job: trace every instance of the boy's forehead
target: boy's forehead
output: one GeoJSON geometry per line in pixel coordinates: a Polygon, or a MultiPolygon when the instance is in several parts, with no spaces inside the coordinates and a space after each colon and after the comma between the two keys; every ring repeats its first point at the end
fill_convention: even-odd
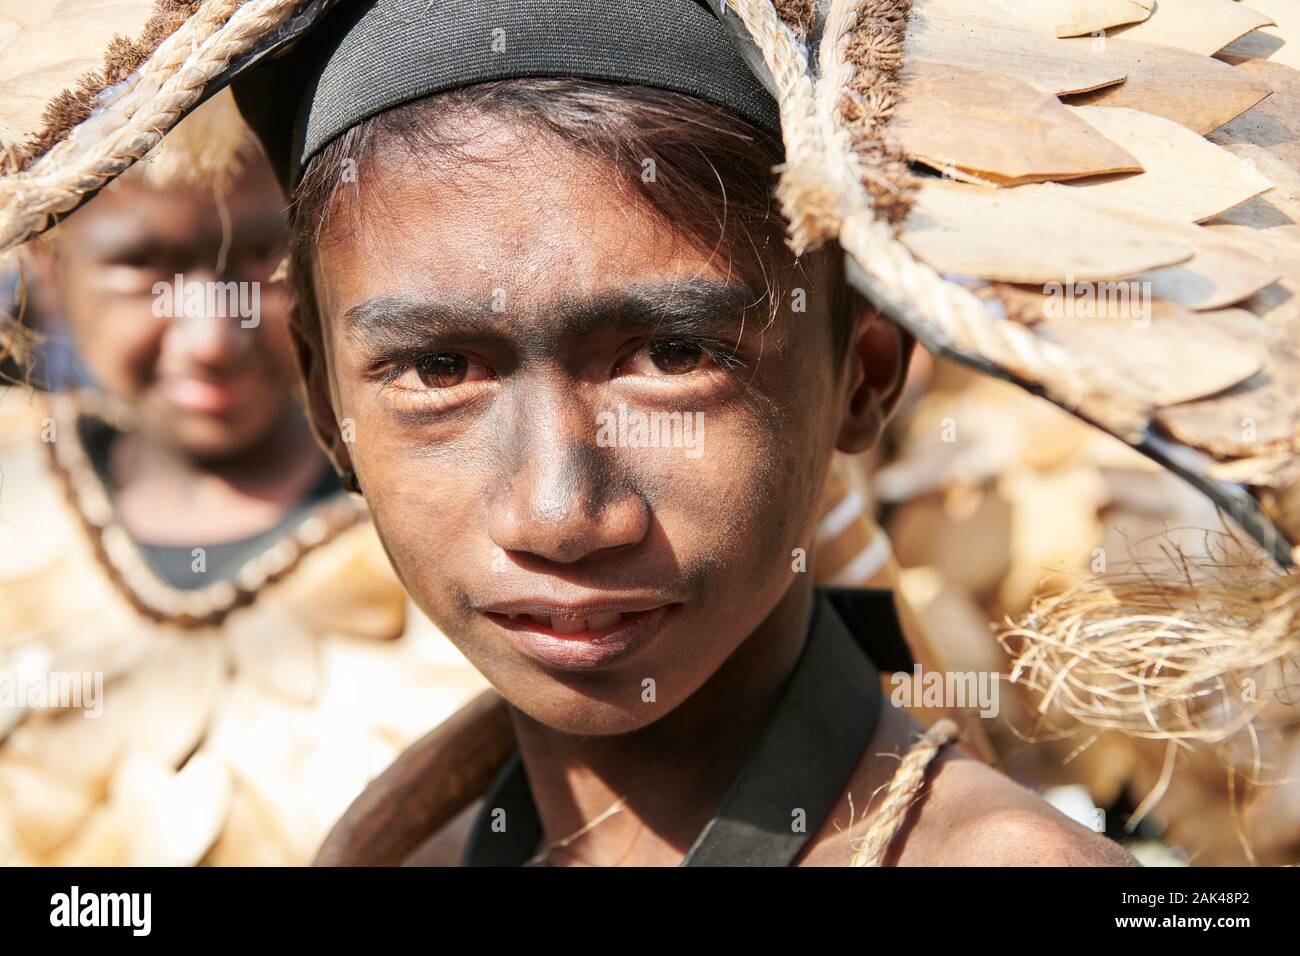
{"type": "Polygon", "coordinates": [[[691,281],[704,278],[726,281],[730,272],[726,255],[695,246],[645,205],[634,200],[595,165],[581,158],[573,168],[534,165],[486,167],[465,181],[453,182],[442,174],[391,176],[344,199],[317,248],[320,278],[334,290],[343,311],[376,296],[478,297],[505,296],[541,303],[562,296],[590,295],[611,287],[691,281]]]}
{"type": "Polygon", "coordinates": [[[253,188],[251,178],[243,176],[218,199],[211,187],[178,183],[157,185],[144,178],[122,177],[96,195],[78,215],[60,224],[55,236],[74,239],[77,244],[91,252],[108,252],[146,241],[182,246],[211,241],[221,245],[232,227],[245,236],[279,241],[287,237],[287,219],[280,203],[273,198],[276,194],[253,188]]]}
{"type": "Polygon", "coordinates": [[[667,230],[642,203],[635,202],[626,180],[631,171],[617,169],[611,162],[547,137],[508,116],[468,116],[455,144],[442,149],[416,148],[388,137],[378,142],[373,161],[356,170],[354,183],[345,178],[338,185],[333,204],[346,236],[357,226],[381,231],[423,233],[434,231],[450,237],[465,229],[486,237],[530,232],[534,236],[580,237],[600,232],[667,230]]]}

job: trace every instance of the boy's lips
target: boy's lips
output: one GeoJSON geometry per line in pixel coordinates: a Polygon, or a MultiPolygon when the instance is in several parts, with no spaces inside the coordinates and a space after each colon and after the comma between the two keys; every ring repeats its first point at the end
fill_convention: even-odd
{"type": "Polygon", "coordinates": [[[542,663],[565,669],[592,669],[607,665],[626,657],[647,644],[660,631],[662,622],[677,605],[642,601],[560,605],[538,601],[500,602],[480,609],[485,616],[508,634],[520,651],[542,663]]]}
{"type": "Polygon", "coordinates": [[[171,404],[187,411],[205,414],[220,414],[229,410],[236,402],[247,385],[248,376],[219,379],[207,379],[194,376],[177,375],[165,379],[160,386],[162,393],[171,404]]]}

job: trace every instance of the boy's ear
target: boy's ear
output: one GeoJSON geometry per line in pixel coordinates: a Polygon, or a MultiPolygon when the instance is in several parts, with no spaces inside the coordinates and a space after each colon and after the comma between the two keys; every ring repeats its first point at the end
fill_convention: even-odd
{"type": "Polygon", "coordinates": [[[295,306],[295,314],[290,324],[296,362],[303,387],[307,416],[314,435],[336,469],[341,472],[352,467],[346,437],[334,409],[328,379],[322,341],[318,338],[309,338],[303,334],[301,323],[302,317],[295,306]]]}
{"type": "Polygon", "coordinates": [[[845,410],[836,449],[850,454],[862,452],[872,447],[879,438],[886,422],[903,394],[907,371],[915,344],[913,337],[899,326],[883,317],[862,298],[855,296],[855,317],[847,351],[845,410]]]}

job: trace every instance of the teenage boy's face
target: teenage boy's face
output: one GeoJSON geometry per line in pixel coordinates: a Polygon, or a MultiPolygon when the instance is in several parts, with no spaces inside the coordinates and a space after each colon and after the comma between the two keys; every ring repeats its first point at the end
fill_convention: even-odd
{"type": "Polygon", "coordinates": [[[282,282],[267,282],[287,248],[285,205],[268,162],[250,161],[218,199],[211,186],[158,188],[132,176],[117,181],[61,227],[56,248],[42,252],[41,268],[53,308],[67,321],[86,366],[101,387],[132,404],[150,436],[199,460],[220,461],[246,452],[280,422],[292,402],[297,385],[287,321],[289,301],[282,282]]]}
{"type": "Polygon", "coordinates": [[[575,154],[539,153],[535,135],[493,127],[482,147],[491,165],[436,166],[382,154],[319,245],[315,276],[326,358],[309,369],[316,422],[337,456],[354,467],[387,550],[412,597],[509,701],[548,726],[601,736],[649,725],[691,695],[734,653],[797,581],[796,549],[810,551],[821,490],[848,393],[828,332],[824,293],[809,289],[807,312],[791,314],[789,286],[778,321],[767,324],[768,304],[729,277],[725,259],[687,247],[649,213],[632,206],[610,170],[575,154]],[[645,447],[652,431],[662,447],[645,447]]]}

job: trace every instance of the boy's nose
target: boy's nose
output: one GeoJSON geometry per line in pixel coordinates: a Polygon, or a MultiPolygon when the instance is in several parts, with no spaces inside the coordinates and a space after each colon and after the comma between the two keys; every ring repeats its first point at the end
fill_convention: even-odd
{"type": "Polygon", "coordinates": [[[242,329],[238,320],[221,316],[204,314],[178,317],[170,333],[170,345],[184,354],[187,359],[196,364],[216,367],[224,364],[232,358],[242,355],[250,341],[249,330],[242,329]]]}
{"type": "Polygon", "coordinates": [[[188,289],[203,289],[203,296],[187,296],[179,303],[167,334],[166,349],[175,356],[195,365],[218,368],[242,357],[252,345],[255,337],[251,329],[243,327],[237,314],[228,314],[229,296],[223,291],[208,293],[216,279],[214,275],[190,273],[186,275],[187,282],[195,282],[188,289]]]}
{"type": "Polygon", "coordinates": [[[490,505],[489,532],[495,544],[507,552],[527,553],[559,564],[573,564],[598,552],[638,544],[647,534],[650,522],[648,505],[625,478],[619,476],[608,452],[577,440],[575,435],[560,435],[551,440],[530,442],[529,453],[490,505]]]}

